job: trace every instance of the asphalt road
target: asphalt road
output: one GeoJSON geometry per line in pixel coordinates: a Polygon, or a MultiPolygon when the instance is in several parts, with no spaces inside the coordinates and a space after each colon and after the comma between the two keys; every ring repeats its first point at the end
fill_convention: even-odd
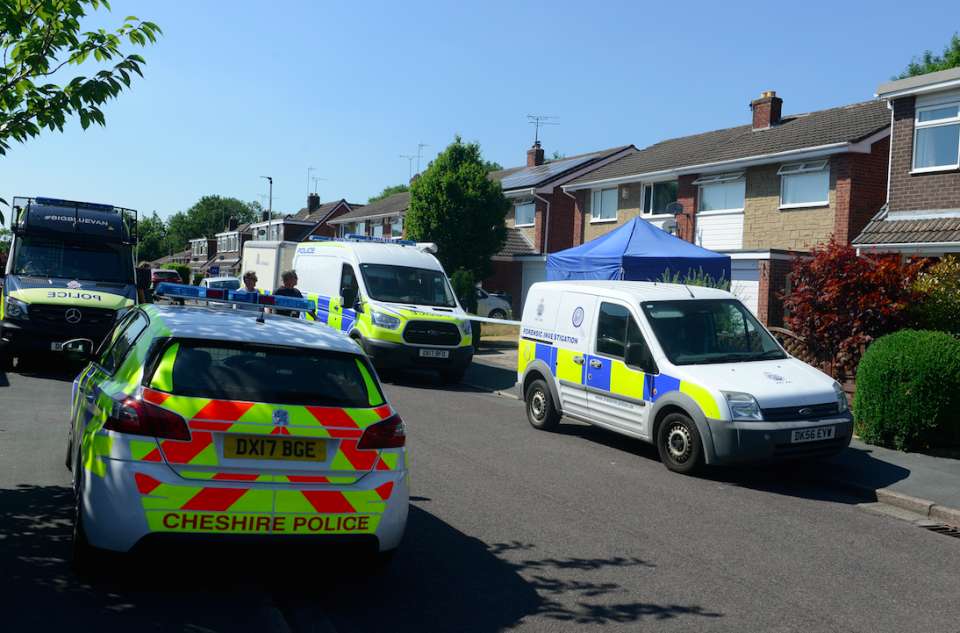
{"type": "Polygon", "coordinates": [[[565,423],[557,434],[534,431],[526,422],[520,401],[446,385],[432,375],[398,374],[385,385],[388,396],[408,425],[412,502],[407,532],[393,564],[380,575],[350,575],[348,562],[326,554],[269,550],[219,553],[176,549],[115,562],[109,576],[80,584],[67,566],[72,501],[69,472],[63,467],[72,367],[52,374],[0,374],[0,610],[3,630],[293,631],[559,631],[576,630],[901,632],[958,630],[960,610],[954,595],[960,579],[960,541],[875,512],[858,498],[807,484],[791,469],[712,470],[700,479],[668,473],[651,446],[584,425],[565,423]]]}

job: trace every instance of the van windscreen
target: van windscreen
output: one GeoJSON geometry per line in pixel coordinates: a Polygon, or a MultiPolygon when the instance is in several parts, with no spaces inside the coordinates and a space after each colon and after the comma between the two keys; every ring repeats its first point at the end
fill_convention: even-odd
{"type": "Polygon", "coordinates": [[[688,300],[680,301],[648,302],[640,304],[657,339],[670,361],[676,365],[703,364],[779,359],[787,357],[777,343],[743,304],[735,299],[722,300],[688,300]]]}
{"type": "Polygon", "coordinates": [[[360,269],[366,289],[371,299],[384,302],[412,304],[452,308],[456,306],[454,295],[442,271],[380,264],[361,264],[360,269]]]}

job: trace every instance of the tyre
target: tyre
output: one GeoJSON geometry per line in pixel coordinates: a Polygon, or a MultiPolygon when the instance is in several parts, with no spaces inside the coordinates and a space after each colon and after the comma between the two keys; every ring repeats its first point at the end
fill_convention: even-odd
{"type": "Polygon", "coordinates": [[[559,424],[561,416],[554,402],[547,383],[543,380],[538,379],[533,382],[526,391],[525,403],[528,420],[533,427],[540,430],[549,431],[554,430],[559,424]]]}
{"type": "Polygon", "coordinates": [[[451,369],[439,370],[439,376],[442,382],[449,384],[457,384],[462,380],[466,372],[465,367],[460,369],[451,369]]]}
{"type": "Polygon", "coordinates": [[[687,415],[680,413],[671,413],[665,418],[660,426],[657,436],[657,446],[662,461],[669,470],[683,474],[692,475],[701,471],[704,466],[703,445],[696,424],[687,415]]]}
{"type": "Polygon", "coordinates": [[[501,309],[495,309],[489,313],[488,318],[505,320],[507,317],[506,313],[501,309]]]}
{"type": "Polygon", "coordinates": [[[78,458],[76,468],[79,472],[75,503],[74,520],[70,555],[69,562],[73,572],[79,576],[87,576],[93,572],[96,555],[96,550],[89,542],[86,536],[83,523],[83,498],[84,476],[82,464],[78,458]]]}

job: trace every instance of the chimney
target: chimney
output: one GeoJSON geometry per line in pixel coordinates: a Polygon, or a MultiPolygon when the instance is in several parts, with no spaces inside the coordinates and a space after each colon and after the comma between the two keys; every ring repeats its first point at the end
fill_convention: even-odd
{"type": "Polygon", "coordinates": [[[234,231],[236,230],[238,226],[238,222],[237,218],[233,217],[232,216],[229,220],[228,230],[230,231],[234,231]]]}
{"type": "Polygon", "coordinates": [[[261,222],[267,222],[269,219],[270,214],[268,210],[264,210],[261,214],[261,222]]]}
{"type": "Polygon", "coordinates": [[[775,91],[762,92],[761,98],[752,102],[751,107],[753,114],[753,130],[764,130],[781,123],[781,113],[783,100],[777,97],[775,91]]]}
{"type": "Polygon", "coordinates": [[[542,165],[544,162],[544,152],[541,147],[539,141],[536,141],[534,146],[527,151],[527,167],[533,167],[542,165]]]}
{"type": "Polygon", "coordinates": [[[312,193],[308,195],[308,204],[307,206],[309,215],[319,208],[320,204],[320,197],[317,193],[312,193]]]}

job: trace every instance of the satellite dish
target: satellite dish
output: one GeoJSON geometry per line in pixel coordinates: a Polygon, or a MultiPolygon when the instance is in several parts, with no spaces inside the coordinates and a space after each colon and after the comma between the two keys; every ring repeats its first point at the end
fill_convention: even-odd
{"type": "Polygon", "coordinates": [[[676,215],[680,215],[684,213],[684,204],[676,202],[672,202],[667,205],[665,211],[669,214],[676,215]]]}
{"type": "Polygon", "coordinates": [[[664,221],[661,227],[664,231],[674,234],[678,231],[679,227],[678,222],[674,219],[670,219],[665,221],[664,221]]]}

